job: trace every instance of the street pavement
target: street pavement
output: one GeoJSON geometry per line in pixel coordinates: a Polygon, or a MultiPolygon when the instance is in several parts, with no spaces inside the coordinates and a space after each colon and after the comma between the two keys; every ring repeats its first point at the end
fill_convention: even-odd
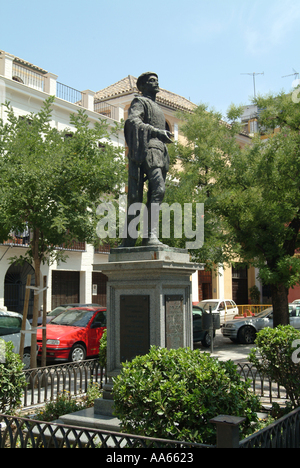
{"type": "MultiPolygon", "coordinates": [[[[231,360],[236,363],[241,362],[241,363],[248,362],[248,356],[250,352],[251,348],[255,347],[255,344],[248,345],[242,344],[238,344],[234,343],[228,338],[224,338],[220,330],[216,330],[216,335],[214,339],[213,346],[213,356],[223,361],[227,360],[231,360]]],[[[204,348],[200,342],[198,343],[194,343],[194,349],[200,349],[201,351],[210,353],[212,349],[208,348],[204,348]]]]}

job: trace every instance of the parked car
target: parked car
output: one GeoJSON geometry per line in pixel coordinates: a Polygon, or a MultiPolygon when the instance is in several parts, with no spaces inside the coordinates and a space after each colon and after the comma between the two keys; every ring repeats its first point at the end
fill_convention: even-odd
{"type": "MultiPolygon", "coordinates": [[[[204,309],[198,306],[193,306],[192,310],[193,316],[193,342],[201,342],[204,347],[210,347],[211,343],[211,338],[209,332],[205,330],[203,330],[202,325],[202,317],[203,313],[205,313],[204,309]]],[[[214,335],[215,337],[215,333],[214,331],[214,335]]]]}
{"type": "MultiPolygon", "coordinates": [[[[106,308],[101,307],[84,307],[68,308],[55,317],[51,322],[46,325],[46,359],[53,361],[69,361],[73,362],[83,360],[87,357],[97,356],[99,351],[99,341],[106,326],[106,308]]],[[[42,351],[42,329],[38,328],[37,333],[37,342],[39,346],[39,352],[38,357],[41,357],[42,351]]]]}
{"type": "Polygon", "coordinates": [[[238,314],[238,308],[234,301],[227,299],[208,299],[200,301],[197,305],[202,308],[206,311],[209,312],[211,306],[213,312],[220,313],[220,321],[221,327],[229,320],[233,320],[234,316],[238,314]]]}
{"type": "MultiPolygon", "coordinates": [[[[71,304],[63,304],[57,307],[51,311],[47,313],[46,318],[46,323],[48,323],[55,317],[68,308],[81,307],[91,307],[95,306],[98,307],[102,307],[98,304],[87,304],[73,303],[71,304]]],[[[38,318],[38,325],[42,325],[42,320],[43,320],[42,316],[38,318]]]]}
{"type": "MultiPolygon", "coordinates": [[[[223,336],[228,338],[234,342],[246,344],[252,344],[255,340],[257,332],[266,327],[273,327],[273,307],[270,307],[252,317],[242,318],[227,322],[222,329],[223,336]]],[[[290,321],[290,325],[297,329],[300,329],[300,304],[290,304],[289,307],[290,321]]]]}
{"type": "MultiPolygon", "coordinates": [[[[19,355],[20,347],[20,342],[22,321],[23,317],[21,314],[1,309],[0,312],[0,339],[2,339],[6,342],[11,341],[14,346],[14,352],[19,355]]],[[[24,347],[23,358],[24,368],[27,369],[30,367],[31,341],[31,333],[25,333],[24,347]]],[[[28,320],[26,320],[26,330],[31,330],[31,326],[28,320]]]]}

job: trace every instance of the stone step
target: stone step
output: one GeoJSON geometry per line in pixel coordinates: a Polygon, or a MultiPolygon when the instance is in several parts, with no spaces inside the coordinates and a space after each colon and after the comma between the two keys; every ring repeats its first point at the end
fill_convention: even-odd
{"type": "Polygon", "coordinates": [[[112,415],[96,414],[93,407],[76,412],[64,415],[59,418],[65,425],[84,427],[96,429],[100,429],[108,431],[116,432],[120,432],[120,420],[112,415]]]}

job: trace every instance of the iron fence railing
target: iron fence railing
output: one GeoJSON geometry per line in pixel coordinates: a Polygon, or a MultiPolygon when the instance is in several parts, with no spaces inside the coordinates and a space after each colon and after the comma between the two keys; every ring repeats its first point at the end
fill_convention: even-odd
{"type": "Polygon", "coordinates": [[[98,113],[114,120],[118,120],[118,108],[104,101],[102,102],[98,102],[94,103],[94,111],[98,113]]]}
{"type": "Polygon", "coordinates": [[[239,448],[300,448],[300,408],[299,408],[289,413],[273,423],[243,440],[239,444],[239,448]]]}
{"type": "Polygon", "coordinates": [[[237,370],[241,377],[245,380],[249,379],[251,382],[251,388],[254,393],[259,396],[263,405],[273,404],[271,403],[275,402],[280,404],[285,402],[287,398],[286,390],[276,382],[273,382],[268,376],[260,374],[254,365],[250,363],[237,363],[237,370]]]}
{"type": "MultiPolygon", "coordinates": [[[[193,448],[211,448],[214,446],[178,441],[152,438],[148,437],[132,435],[123,433],[106,431],[99,429],[88,428],[52,423],[47,423],[26,418],[14,417],[0,414],[1,427],[0,434],[0,448],[109,448],[113,449],[134,448],[148,448],[153,449],[160,448],[177,449],[177,457],[175,461],[193,461],[192,452],[189,458],[181,459],[178,450],[182,450],[183,458],[187,450],[193,448]]],[[[124,453],[128,454],[128,450],[124,453]]]]}
{"type": "MultiPolygon", "coordinates": [[[[41,404],[46,402],[55,400],[60,393],[67,391],[72,396],[82,395],[86,393],[90,382],[98,382],[101,387],[106,378],[104,369],[100,365],[97,358],[75,363],[65,363],[28,370],[24,371],[27,383],[27,385],[24,389],[22,404],[24,408],[41,404]]],[[[252,392],[260,397],[262,404],[266,406],[275,402],[283,405],[287,398],[285,389],[276,382],[272,382],[270,378],[259,373],[253,364],[249,363],[237,363],[237,370],[244,380],[250,379],[252,392]]]]}
{"type": "Polygon", "coordinates": [[[72,396],[79,396],[87,393],[88,386],[91,382],[95,382],[99,383],[101,388],[106,378],[104,369],[99,363],[98,358],[72,363],[67,363],[33,369],[24,371],[27,383],[23,393],[22,406],[25,408],[45,403],[56,399],[58,395],[66,391],[72,396]]]}
{"type": "Polygon", "coordinates": [[[82,95],[81,91],[78,90],[63,84],[59,82],[57,82],[56,95],[57,97],[69,102],[74,103],[81,105],[82,95]]]}

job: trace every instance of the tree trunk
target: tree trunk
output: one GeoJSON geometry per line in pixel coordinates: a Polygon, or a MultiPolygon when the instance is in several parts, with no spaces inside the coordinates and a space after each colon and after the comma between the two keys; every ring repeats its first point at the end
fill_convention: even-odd
{"type": "MultiPolygon", "coordinates": [[[[39,294],[35,293],[34,298],[33,310],[32,329],[36,332],[31,334],[31,351],[30,368],[37,368],[37,340],[36,329],[38,322],[38,315],[39,309],[38,311],[39,301],[39,294]]],[[[40,288],[40,269],[39,246],[39,229],[35,228],[33,233],[32,246],[33,246],[32,250],[34,262],[35,274],[35,287],[40,288]]]]}
{"type": "Polygon", "coordinates": [[[272,285],[271,288],[272,297],[273,313],[273,324],[274,328],[280,325],[289,325],[289,319],[288,296],[288,289],[282,284],[277,285],[272,285]]]}

